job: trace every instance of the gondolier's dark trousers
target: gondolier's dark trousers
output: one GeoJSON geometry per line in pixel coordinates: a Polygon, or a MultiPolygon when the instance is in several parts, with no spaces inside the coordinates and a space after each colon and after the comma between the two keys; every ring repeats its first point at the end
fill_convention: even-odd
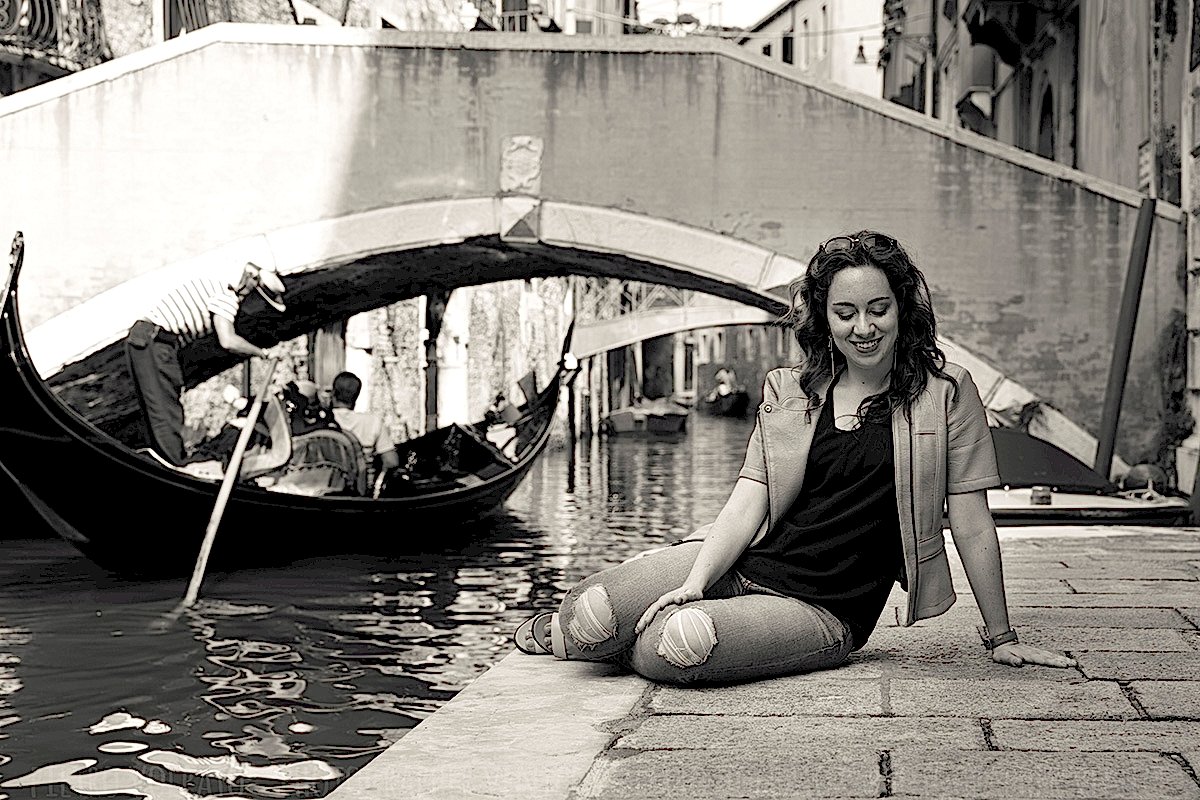
{"type": "Polygon", "coordinates": [[[147,320],[140,320],[132,326],[125,340],[125,349],[132,378],[152,448],[168,461],[178,466],[186,462],[186,454],[183,437],[184,413],[181,398],[184,383],[178,355],[178,337],[147,320]]]}

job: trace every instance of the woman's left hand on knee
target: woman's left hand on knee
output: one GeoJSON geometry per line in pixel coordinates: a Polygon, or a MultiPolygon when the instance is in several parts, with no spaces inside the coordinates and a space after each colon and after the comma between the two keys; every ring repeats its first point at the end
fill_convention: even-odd
{"type": "Polygon", "coordinates": [[[998,663],[1019,667],[1027,664],[1031,664],[1062,668],[1072,667],[1076,666],[1076,661],[1068,656],[1026,644],[1015,643],[996,646],[991,653],[992,660],[998,663]]]}
{"type": "Polygon", "coordinates": [[[639,634],[648,627],[658,613],[669,606],[674,605],[679,605],[698,600],[703,599],[703,590],[695,587],[685,585],[665,593],[657,600],[647,608],[635,626],[635,633],[639,634]]]}

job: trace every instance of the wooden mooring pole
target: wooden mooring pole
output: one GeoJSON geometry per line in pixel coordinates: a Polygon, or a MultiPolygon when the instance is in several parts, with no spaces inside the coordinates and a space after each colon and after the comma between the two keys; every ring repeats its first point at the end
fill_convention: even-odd
{"type": "Polygon", "coordinates": [[[1137,220],[1116,328],[1114,347],[1105,393],[1094,470],[1106,478],[1110,478],[1116,438],[1137,317],[1147,264],[1155,212],[1156,200],[1148,197],[1143,199],[1137,220]]]}

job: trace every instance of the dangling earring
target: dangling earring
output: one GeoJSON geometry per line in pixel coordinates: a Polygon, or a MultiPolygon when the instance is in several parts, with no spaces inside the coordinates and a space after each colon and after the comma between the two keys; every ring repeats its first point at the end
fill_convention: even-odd
{"type": "Polygon", "coordinates": [[[831,334],[828,338],[828,346],[830,365],[831,373],[833,372],[834,366],[834,345],[833,340],[831,334]]]}

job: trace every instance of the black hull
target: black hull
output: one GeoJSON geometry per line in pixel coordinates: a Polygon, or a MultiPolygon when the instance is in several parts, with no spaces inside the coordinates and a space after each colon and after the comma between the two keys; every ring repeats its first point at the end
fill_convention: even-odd
{"type": "MultiPolygon", "coordinates": [[[[20,328],[15,289],[17,265],[10,280],[0,321],[0,384],[9,425],[0,424],[0,480],[11,484],[50,527],[101,566],[114,572],[146,575],[187,574],[194,564],[219,491],[219,483],[178,472],[138,454],[93,426],[55,397],[32,367],[20,328]]],[[[569,384],[575,373],[562,368],[529,405],[529,409],[541,409],[536,428],[513,467],[478,484],[413,496],[382,499],[362,497],[312,497],[275,493],[247,484],[234,487],[221,520],[210,563],[217,570],[286,562],[300,557],[347,552],[398,553],[443,548],[468,531],[472,523],[497,508],[517,488],[547,444],[561,386],[569,384]]]]}
{"type": "Polygon", "coordinates": [[[743,418],[746,414],[749,404],[749,394],[745,391],[739,390],[723,396],[719,395],[713,400],[705,400],[705,408],[710,415],[728,417],[743,418]]]}

